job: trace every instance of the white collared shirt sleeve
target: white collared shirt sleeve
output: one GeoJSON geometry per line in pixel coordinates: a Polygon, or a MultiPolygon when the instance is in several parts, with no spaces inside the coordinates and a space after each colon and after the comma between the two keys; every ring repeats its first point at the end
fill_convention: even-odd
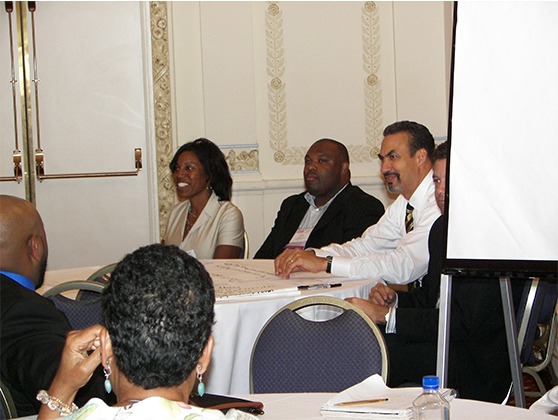
{"type": "Polygon", "coordinates": [[[341,245],[333,244],[315,251],[316,255],[322,257],[329,255],[334,256],[331,273],[335,276],[355,278],[368,278],[379,277],[385,281],[394,284],[407,284],[426,275],[429,257],[428,248],[428,238],[431,226],[441,213],[435,202],[432,174],[428,173],[411,198],[410,202],[413,206],[414,230],[407,234],[404,227],[405,210],[407,202],[403,196],[399,196],[387,209],[384,215],[377,224],[370,227],[360,237],[341,245]]]}

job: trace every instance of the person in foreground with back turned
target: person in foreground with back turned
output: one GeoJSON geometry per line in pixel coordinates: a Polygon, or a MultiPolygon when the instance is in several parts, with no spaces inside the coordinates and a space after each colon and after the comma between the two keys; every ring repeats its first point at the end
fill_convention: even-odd
{"type": "MultiPolygon", "coordinates": [[[[462,278],[453,281],[450,323],[450,336],[448,371],[448,386],[457,390],[460,397],[499,403],[503,401],[508,391],[511,378],[499,281],[493,278],[462,278]]],[[[436,368],[440,286],[445,236],[443,215],[433,225],[428,242],[430,258],[427,274],[423,277],[422,287],[399,293],[380,283],[370,290],[369,300],[351,297],[346,300],[363,309],[374,322],[385,325],[385,337],[390,359],[390,376],[388,384],[393,387],[411,383],[420,385],[423,376],[435,374],[436,368]]],[[[447,143],[442,143],[434,152],[433,177],[436,201],[443,214],[445,209],[447,143]]]]}
{"type": "Polygon", "coordinates": [[[199,395],[204,393],[203,376],[210,360],[213,344],[211,330],[214,319],[214,289],[211,278],[200,262],[175,246],[155,244],[141,248],[125,257],[113,271],[110,282],[103,294],[102,302],[105,327],[97,325],[84,330],[70,333],[66,342],[60,367],[48,392],[42,390],[38,396],[44,404],[39,412],[39,419],[48,419],[70,414],[69,419],[108,419],[119,418],[142,419],[256,419],[252,415],[232,409],[225,415],[219,411],[192,406],[187,401],[196,382],[199,395]],[[107,392],[113,390],[117,398],[116,406],[110,407],[95,397],[79,410],[73,404],[73,398],[79,388],[84,384],[99,363],[103,365],[106,378],[105,385],[107,392]]]}
{"type": "MultiPolygon", "coordinates": [[[[48,257],[48,244],[43,222],[35,207],[28,201],[9,195],[0,195],[0,377],[12,397],[19,417],[36,414],[41,406],[35,398],[37,391],[50,385],[58,367],[67,334],[72,328],[65,315],[54,306],[53,302],[35,292],[43,285],[48,257]]],[[[98,370],[76,398],[77,403],[83,403],[95,396],[103,396],[103,379],[102,372],[98,370]]],[[[107,396],[107,401],[113,402],[112,396],[107,396]]]]}

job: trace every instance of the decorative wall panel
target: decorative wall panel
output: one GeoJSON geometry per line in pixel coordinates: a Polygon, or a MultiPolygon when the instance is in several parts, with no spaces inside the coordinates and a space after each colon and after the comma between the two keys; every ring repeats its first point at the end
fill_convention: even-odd
{"type": "MultiPolygon", "coordinates": [[[[273,158],[276,163],[283,165],[301,165],[307,149],[306,145],[299,147],[288,144],[288,131],[287,87],[283,77],[285,73],[285,56],[283,12],[278,2],[271,2],[266,11],[266,58],[268,82],[269,145],[274,152],[273,158]]],[[[380,56],[379,17],[376,3],[368,1],[362,5],[362,33],[364,96],[365,134],[366,144],[346,144],[353,162],[367,162],[377,158],[382,132],[382,99],[381,80],[378,74],[380,63],[380,56]]]]}
{"type": "Polygon", "coordinates": [[[161,236],[164,234],[168,218],[176,200],[175,188],[169,167],[169,163],[174,155],[172,133],[171,91],[168,34],[167,2],[150,2],[151,18],[152,58],[154,99],[156,142],[157,187],[159,215],[159,225],[161,236]]]}

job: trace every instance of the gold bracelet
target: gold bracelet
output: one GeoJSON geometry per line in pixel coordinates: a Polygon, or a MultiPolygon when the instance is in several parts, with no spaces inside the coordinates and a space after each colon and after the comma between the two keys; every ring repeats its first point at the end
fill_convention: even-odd
{"type": "Polygon", "coordinates": [[[76,404],[72,402],[71,406],[62,402],[62,401],[55,397],[50,396],[45,390],[40,390],[37,395],[36,399],[47,406],[50,410],[58,412],[62,416],[66,416],[73,413],[79,409],[76,404]]]}

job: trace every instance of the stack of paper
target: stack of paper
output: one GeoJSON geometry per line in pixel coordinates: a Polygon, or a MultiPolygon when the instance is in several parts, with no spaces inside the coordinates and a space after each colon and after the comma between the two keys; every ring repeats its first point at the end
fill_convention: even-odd
{"type": "Polygon", "coordinates": [[[326,418],[337,418],[342,417],[346,418],[387,419],[412,419],[413,415],[412,408],[412,401],[422,393],[422,388],[406,388],[392,389],[386,386],[380,376],[376,374],[334,396],[325,404],[321,408],[321,415],[326,418]]]}

